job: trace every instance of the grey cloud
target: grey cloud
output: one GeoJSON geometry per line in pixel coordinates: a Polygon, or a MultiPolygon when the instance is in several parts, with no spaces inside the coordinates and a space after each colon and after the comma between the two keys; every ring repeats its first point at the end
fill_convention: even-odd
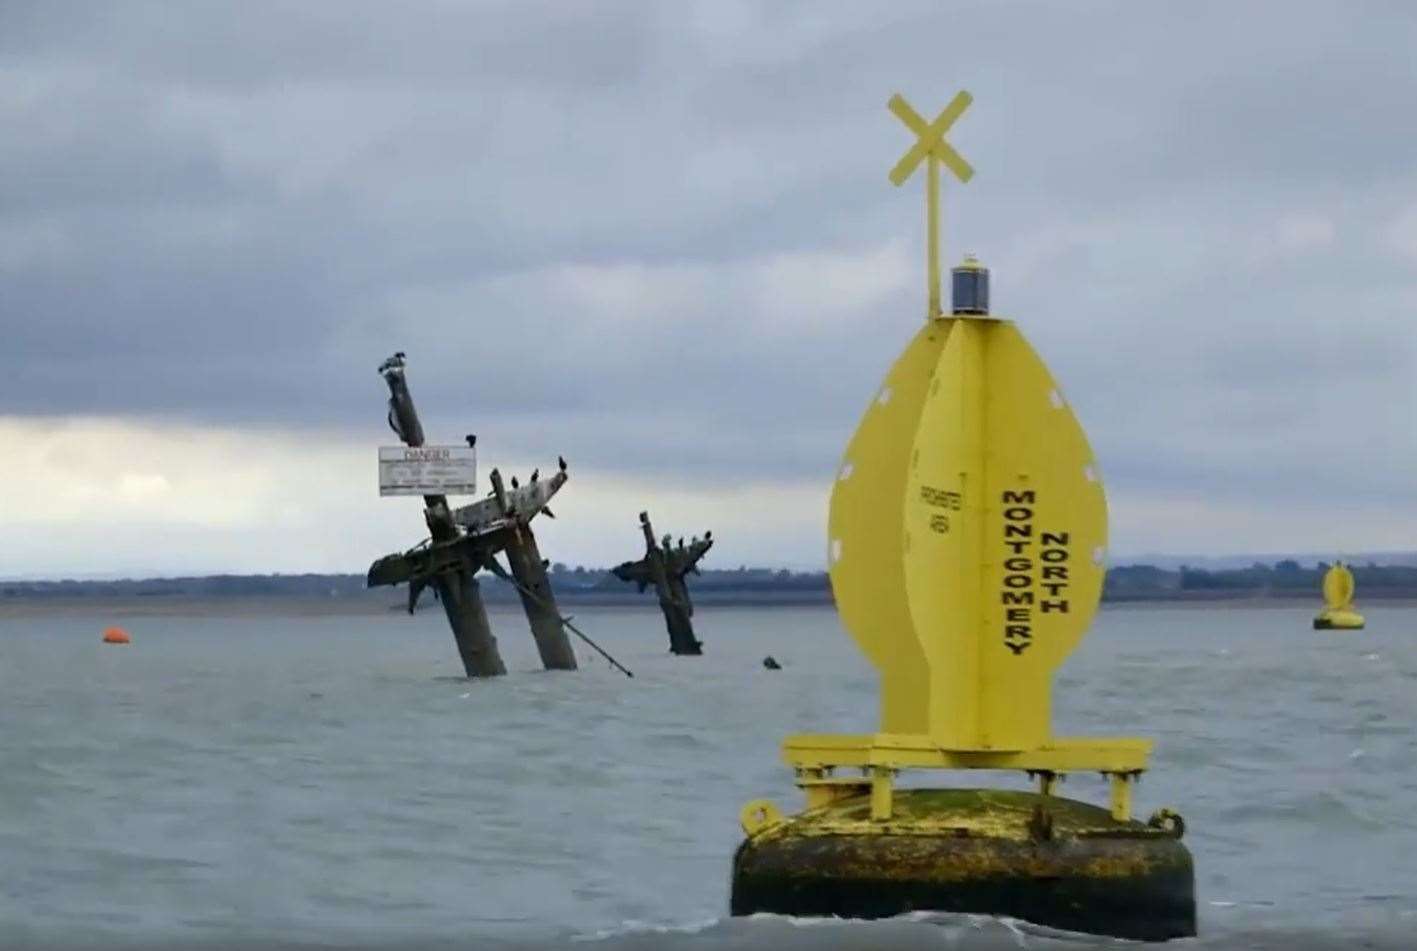
{"type": "MultiPolygon", "coordinates": [[[[687,478],[819,478],[830,470],[866,398],[919,317],[920,278],[875,298],[845,319],[796,320],[787,339],[761,331],[780,315],[734,280],[772,256],[810,252],[861,253],[920,236],[919,181],[892,190],[884,175],[911,138],[882,107],[897,88],[930,113],[963,85],[977,97],[951,138],[980,170],[973,184],[947,189],[946,234],[951,257],[967,246],[998,264],[996,297],[1038,343],[1092,432],[1107,473],[1127,484],[1255,484],[1276,466],[1293,468],[1310,442],[1274,433],[1301,427],[1323,388],[1348,407],[1358,434],[1378,435],[1371,406],[1411,406],[1411,348],[1389,342],[1414,275],[1400,263],[1378,260],[1372,245],[1399,207],[1417,201],[1417,175],[1402,118],[1417,89],[1410,63],[1417,16],[1396,4],[1356,19],[1344,5],[931,4],[663,5],[140,4],[84,7],[5,3],[0,20],[0,114],[13,146],[0,151],[0,413],[160,416],[212,423],[327,428],[370,440],[383,414],[375,363],[395,348],[411,352],[413,390],[439,433],[481,432],[511,456],[565,452],[594,465],[687,478]],[[633,321],[554,283],[559,268],[632,266],[708,276],[633,321]],[[1266,260],[1267,229],[1293,211],[1325,214],[1339,229],[1332,245],[1266,260]],[[1329,362],[1307,349],[1312,327],[1352,304],[1351,285],[1366,287],[1364,316],[1329,362]]],[[[1396,492],[1387,477],[1366,472],[1371,491],[1396,492]]]]}
{"type": "Polygon", "coordinates": [[[136,2],[119,7],[57,8],[45,3],[11,3],[0,17],[0,49],[24,59],[106,65],[113,71],[145,80],[248,90],[312,83],[361,83],[370,80],[413,83],[464,83],[482,78],[579,88],[587,84],[609,86],[632,81],[638,60],[649,51],[649,5],[621,6],[616,16],[590,7],[541,2],[433,3],[402,9],[369,0],[315,6],[292,0],[246,5],[196,1],[177,7],[162,2],[136,2]]]}

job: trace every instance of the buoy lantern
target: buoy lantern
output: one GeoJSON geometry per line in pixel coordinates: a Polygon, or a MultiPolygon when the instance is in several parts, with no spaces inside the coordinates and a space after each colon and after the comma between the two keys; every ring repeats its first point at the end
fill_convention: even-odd
{"type": "Polygon", "coordinates": [[[804,812],[786,816],[767,799],[748,803],[739,817],[747,837],[735,854],[730,912],[874,918],[928,910],[1012,916],[1048,926],[1131,939],[1162,940],[1195,934],[1194,872],[1180,816],[1163,808],[1144,822],[1132,818],[1132,785],[1146,768],[1152,742],[1140,738],[1054,737],[1050,726],[1053,674],[1084,636],[1098,606],[1105,572],[1106,500],[1087,438],[1046,367],[1014,323],[990,312],[987,269],[972,257],[952,273],[955,298],[948,312],[941,308],[938,255],[938,165],[966,182],[973,171],[942,136],[972,100],[963,92],[931,123],[896,95],[888,106],[918,138],[889,176],[897,186],[926,162],[928,298],[926,323],[896,360],[849,443],[830,498],[828,561],[835,603],[844,626],[881,675],[879,732],[857,735],[806,734],[787,737],[781,751],[807,801],[804,812]],[[971,788],[895,789],[895,776],[906,770],[1022,770],[1038,783],[1035,791],[971,788]],[[1100,772],[1111,782],[1110,805],[1105,808],[1056,796],[1057,786],[1069,772],[1100,772]]]}
{"type": "Polygon", "coordinates": [[[108,644],[131,644],[131,639],[128,633],[123,629],[119,627],[108,627],[103,633],[102,642],[108,644]]]}
{"type": "Polygon", "coordinates": [[[1354,607],[1355,581],[1350,569],[1340,561],[1327,570],[1322,583],[1322,591],[1326,607],[1313,619],[1313,630],[1359,630],[1365,628],[1365,619],[1354,607]]]}

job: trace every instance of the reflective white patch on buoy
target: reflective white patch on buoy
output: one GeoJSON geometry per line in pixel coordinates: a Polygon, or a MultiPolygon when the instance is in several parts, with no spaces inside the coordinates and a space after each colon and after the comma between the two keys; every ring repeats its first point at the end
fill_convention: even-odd
{"type": "Polygon", "coordinates": [[[892,387],[886,386],[879,391],[876,402],[881,405],[886,405],[890,401],[892,394],[892,387]]]}
{"type": "Polygon", "coordinates": [[[852,462],[848,461],[841,466],[838,474],[838,478],[840,481],[844,481],[850,477],[854,471],[854,466],[852,462]]]}
{"type": "Polygon", "coordinates": [[[833,539],[830,544],[829,549],[830,560],[833,565],[840,560],[842,552],[842,543],[840,539],[833,539]]]}
{"type": "Polygon", "coordinates": [[[1050,393],[1049,399],[1053,408],[1058,409],[1063,408],[1065,402],[1059,390],[1053,389],[1050,393]]]}

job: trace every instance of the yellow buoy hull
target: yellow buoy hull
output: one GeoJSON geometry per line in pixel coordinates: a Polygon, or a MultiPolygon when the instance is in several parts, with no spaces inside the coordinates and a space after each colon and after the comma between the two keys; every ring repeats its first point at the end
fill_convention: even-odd
{"type": "Polygon", "coordinates": [[[1313,629],[1318,630],[1362,630],[1365,626],[1365,620],[1363,616],[1355,611],[1347,610],[1326,610],[1314,618],[1313,629]]]}
{"type": "Polygon", "coordinates": [[[1179,839],[1183,827],[1177,822],[1117,821],[1104,809],[1071,800],[1028,792],[979,789],[910,789],[896,792],[896,814],[887,822],[871,820],[868,796],[854,797],[770,823],[749,836],[735,855],[731,904],[735,916],[762,912],[811,917],[884,918],[916,910],[1009,916],[1056,928],[1137,940],[1164,940],[1196,934],[1193,859],[1179,839]]]}

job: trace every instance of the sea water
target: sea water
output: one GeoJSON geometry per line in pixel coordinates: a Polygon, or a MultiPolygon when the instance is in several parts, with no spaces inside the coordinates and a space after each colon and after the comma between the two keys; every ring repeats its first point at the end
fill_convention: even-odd
{"type": "MultiPolygon", "coordinates": [[[[974,916],[922,915],[878,923],[727,917],[731,855],[742,837],[737,812],[748,799],[770,797],[791,811],[801,800],[777,754],[782,737],[796,731],[871,732],[877,720],[876,676],[827,608],[702,608],[695,620],[706,655],[676,659],[654,608],[578,610],[576,623],[636,673],[629,680],[584,649],[579,673],[542,673],[520,614],[492,616],[511,674],[492,681],[465,681],[442,615],[230,617],[209,606],[188,616],[131,617],[132,646],[100,645],[101,616],[0,618],[0,947],[329,947],[333,946],[487,948],[1074,948],[1117,943],[974,916]],[[761,667],[770,653],[784,669],[761,667]]],[[[1062,673],[1055,689],[1056,733],[1154,737],[1157,753],[1136,794],[1139,815],[1167,805],[1183,813],[1197,871],[1200,948],[1322,946],[1413,947],[1417,916],[1417,608],[1367,605],[1365,632],[1312,632],[1308,608],[1107,608],[1062,673]]],[[[1100,777],[1073,776],[1061,794],[1106,803],[1100,777]]],[[[1025,785],[1018,775],[935,776],[937,782],[1025,785]]]]}

